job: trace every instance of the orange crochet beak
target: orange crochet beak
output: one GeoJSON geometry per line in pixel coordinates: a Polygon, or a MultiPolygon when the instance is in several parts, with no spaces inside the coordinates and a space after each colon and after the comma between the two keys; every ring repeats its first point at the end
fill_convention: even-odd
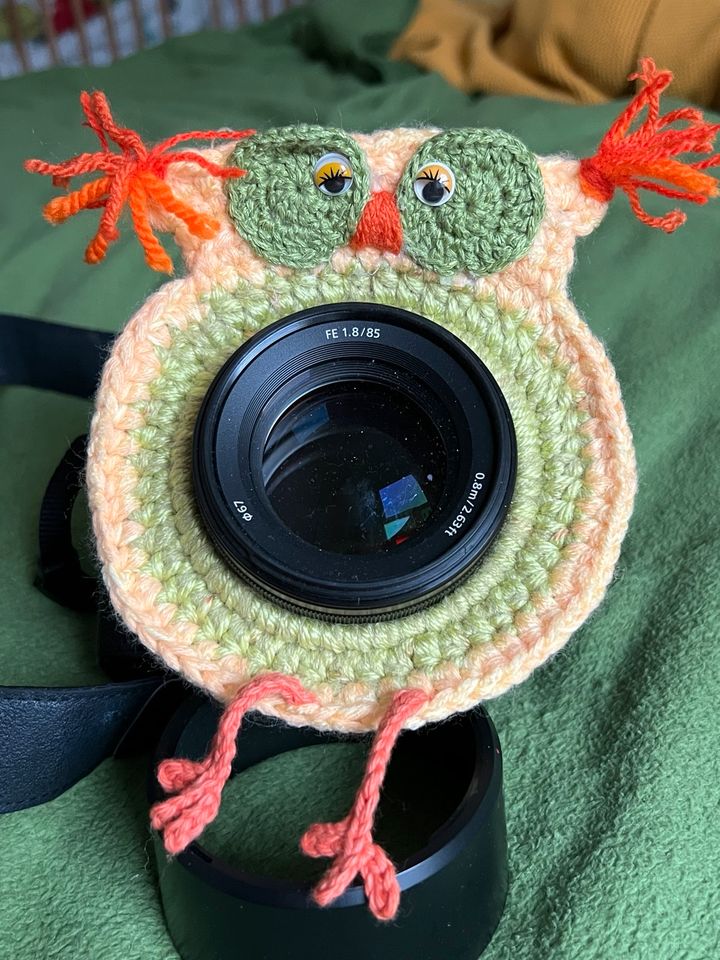
{"type": "Polygon", "coordinates": [[[373,193],[364,208],[356,230],[350,241],[350,246],[355,249],[372,247],[384,252],[399,253],[402,247],[403,239],[400,215],[394,195],[386,190],[373,193]]]}

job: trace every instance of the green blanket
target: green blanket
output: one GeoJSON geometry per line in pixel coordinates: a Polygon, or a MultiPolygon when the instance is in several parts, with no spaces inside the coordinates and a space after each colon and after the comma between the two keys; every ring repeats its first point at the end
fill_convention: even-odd
{"type": "MultiPolygon", "coordinates": [[[[579,245],[572,295],[616,365],[637,447],[640,492],[616,576],[600,609],[563,651],[522,686],[490,705],[504,747],[512,887],[506,911],[487,960],[622,960],[713,960],[720,955],[720,801],[716,710],[720,677],[717,492],[720,485],[717,381],[720,206],[691,211],[688,225],[669,237],[640,225],[619,196],[600,230],[579,245]]],[[[50,194],[48,181],[21,173],[26,156],[62,159],[90,146],[90,135],[79,127],[79,89],[104,88],[122,121],[155,139],[186,129],[314,121],[365,130],[404,123],[506,127],[539,152],[589,153],[617,114],[618,104],[582,108],[511,98],[468,98],[432,76],[383,58],[390,42],[411,14],[412,2],[326,0],[253,30],[180,39],[105,69],[65,69],[0,84],[3,171],[0,244],[0,309],[81,325],[118,329],[156,285],[129,230],[103,266],[90,270],[80,260],[95,217],[87,213],[53,232],[40,218],[40,207],[50,194]]],[[[164,926],[150,854],[144,786],[147,758],[104,762],[92,775],[52,803],[0,818],[0,957],[9,960],[171,960],[177,956],[164,926]]],[[[32,588],[37,510],[44,484],[69,440],[86,428],[87,403],[22,389],[0,391],[2,542],[0,561],[0,680],[6,684],[74,684],[102,679],[92,659],[92,621],[58,609],[32,588]]],[[[220,818],[211,829],[212,847],[253,868],[288,876],[310,869],[294,848],[308,822],[341,816],[358,778],[361,759],[353,748],[327,746],[280,758],[245,775],[229,788],[220,818]]],[[[342,944],[332,944],[327,955],[343,959],[342,944]]]]}

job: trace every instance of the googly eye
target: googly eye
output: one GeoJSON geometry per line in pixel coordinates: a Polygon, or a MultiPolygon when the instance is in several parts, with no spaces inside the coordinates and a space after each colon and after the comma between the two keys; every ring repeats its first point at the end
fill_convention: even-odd
{"type": "Polygon", "coordinates": [[[448,166],[437,162],[428,162],[422,166],[416,175],[414,183],[414,192],[418,199],[427,206],[438,207],[450,200],[455,190],[455,176],[448,166]]]}
{"type": "Polygon", "coordinates": [[[330,196],[338,196],[344,194],[351,188],[353,181],[353,172],[350,162],[344,155],[337,153],[327,153],[318,160],[313,169],[313,180],[317,188],[323,193],[330,196]]]}

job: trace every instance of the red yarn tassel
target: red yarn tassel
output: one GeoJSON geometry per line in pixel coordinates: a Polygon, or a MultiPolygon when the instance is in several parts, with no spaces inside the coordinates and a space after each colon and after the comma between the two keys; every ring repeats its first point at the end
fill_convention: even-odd
{"type": "Polygon", "coordinates": [[[164,846],[170,855],[179,853],[201,834],[205,827],[216,818],[220,805],[222,790],[229,777],[237,748],[236,740],[245,713],[262,700],[280,697],[290,704],[297,705],[313,702],[317,699],[294,678],[281,674],[268,674],[255,678],[240,690],[223,714],[207,757],[199,762],[181,758],[164,760],[158,767],[158,781],[165,791],[176,795],[152,805],[150,819],[153,829],[162,830],[164,846]]]}
{"type": "Polygon", "coordinates": [[[428,695],[419,689],[406,689],[396,693],[379,727],[372,746],[363,779],[350,812],[342,821],[335,823],[320,823],[312,825],[301,839],[301,851],[312,857],[333,857],[333,863],[313,892],[314,899],[321,906],[325,906],[337,898],[350,886],[357,874],[361,875],[371,912],[380,920],[392,920],[397,912],[400,894],[395,868],[385,852],[372,838],[372,830],[381,788],[392,751],[405,723],[428,699],[428,695]]]}
{"type": "Polygon", "coordinates": [[[720,163],[720,154],[712,154],[715,138],[720,125],[707,122],[700,111],[694,108],[681,108],[660,116],[660,96],[673,80],[673,74],[667,70],[658,70],[652,58],[645,58],[640,61],[640,72],[631,74],[628,80],[641,80],[643,87],[607,132],[594,156],[580,162],[580,179],[583,191],[589,196],[608,203],[617,187],[624,191],[637,218],[647,225],[659,228],[669,233],[685,222],[687,215],[677,208],[661,216],[652,216],[642,208],[637,190],[646,189],[667,197],[702,204],[719,193],[717,180],[703,171],[720,163]],[[674,158],[684,153],[705,153],[713,155],[696,161],[682,161],[674,158]],[[644,108],[648,113],[634,130],[629,129],[644,108]],[[683,127],[671,126],[679,122],[683,127]]]}
{"type": "Polygon", "coordinates": [[[95,264],[104,258],[109,245],[119,238],[118,219],[125,205],[129,206],[137,235],[144,249],[146,262],[152,269],[172,273],[172,262],[152,231],[148,215],[149,203],[164,209],[183,222],[191,234],[204,238],[215,235],[220,226],[213,217],[199,213],[175,197],[163,181],[170,165],[179,162],[190,162],[223,179],[241,176],[246,172],[235,167],[220,166],[191,150],[167,153],[172,147],[190,140],[236,140],[249,135],[255,131],[194,131],[174,136],[149,149],[136,132],[118,125],[112,116],[107,98],[102,92],[82,92],[80,99],[87,125],[98,137],[101,149],[93,153],[84,153],[62,163],[50,163],[35,159],[27,160],[24,165],[27,171],[51,176],[54,186],[67,187],[73,177],[98,171],[105,175],[63,196],[53,199],[44,208],[45,217],[52,223],[59,223],[83,209],[104,208],[97,232],[86,249],[85,260],[95,264]],[[110,149],[109,140],[121,149],[119,153],[110,149]]]}

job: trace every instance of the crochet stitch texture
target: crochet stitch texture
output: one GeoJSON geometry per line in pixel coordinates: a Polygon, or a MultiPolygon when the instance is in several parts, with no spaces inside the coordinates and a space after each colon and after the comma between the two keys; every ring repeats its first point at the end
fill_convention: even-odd
{"type": "Polygon", "coordinates": [[[352,137],[338,130],[329,131],[318,126],[300,125],[263,132],[262,136],[240,141],[230,158],[230,164],[247,170],[246,175],[227,188],[228,212],[243,237],[261,257],[269,263],[297,267],[311,267],[327,261],[336,248],[346,243],[358,222],[368,194],[369,174],[362,152],[352,137]],[[326,197],[315,186],[309,174],[317,160],[331,151],[346,155],[351,162],[354,178],[353,189],[338,197],[326,197]]]}
{"type": "Polygon", "coordinates": [[[399,182],[397,194],[409,255],[420,265],[447,276],[463,270],[478,275],[490,274],[500,270],[524,254],[532,242],[545,211],[543,182],[536,158],[524,144],[504,131],[459,129],[438,134],[427,141],[418,151],[399,182]],[[456,190],[450,202],[436,209],[418,203],[413,192],[414,176],[422,166],[439,157],[458,173],[456,190]]]}
{"type": "MultiPolygon", "coordinates": [[[[420,269],[409,256],[341,246],[327,264],[313,268],[268,267],[227,216],[225,191],[215,178],[190,170],[172,180],[173,189],[222,223],[216,237],[201,244],[179,227],[191,274],[157,292],[126,327],[104,372],[92,430],[88,482],[98,547],[115,609],[143,641],[172,667],[226,703],[252,677],[268,671],[297,676],[317,700],[297,707],[276,698],[261,707],[292,722],[353,731],[376,728],[392,693],[407,686],[421,688],[429,696],[408,726],[440,718],[503,692],[559,648],[601,599],[615,564],[632,505],[636,476],[631,439],[614,374],[600,344],[578,317],[564,290],[575,238],[596,226],[606,206],[581,193],[575,161],[546,157],[540,160],[547,211],[525,256],[486,278],[465,272],[446,277],[420,269]],[[238,345],[267,323],[315,303],[368,299],[414,310],[448,327],[475,349],[496,377],[510,404],[520,448],[516,493],[505,527],[484,562],[463,587],[428,609],[389,623],[335,626],[288,612],[260,597],[231,573],[213,551],[199,521],[190,486],[190,439],[195,413],[214,374],[238,345]]],[[[399,130],[355,137],[372,177],[371,190],[393,190],[415,153],[437,131],[399,130]]],[[[223,149],[208,152],[219,162],[223,149]]]]}

